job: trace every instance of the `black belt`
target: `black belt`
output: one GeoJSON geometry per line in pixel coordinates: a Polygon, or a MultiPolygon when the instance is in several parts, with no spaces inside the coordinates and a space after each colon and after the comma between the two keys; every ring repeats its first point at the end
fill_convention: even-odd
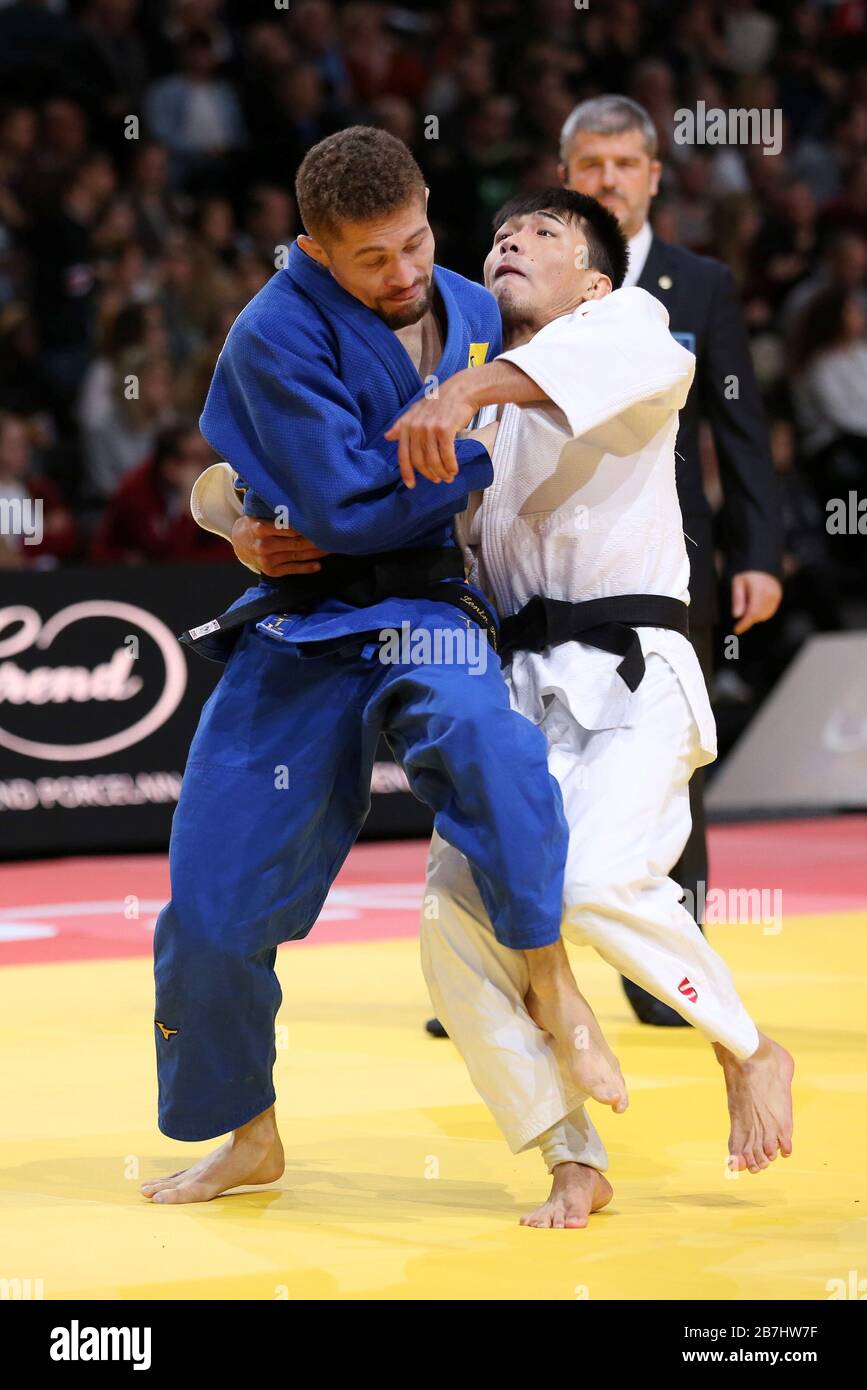
{"type": "Polygon", "coordinates": [[[631,691],[635,691],[643,678],[645,670],[644,658],[636,628],[645,626],[671,629],[688,637],[688,605],[669,596],[645,595],[620,595],[573,603],[535,596],[516,614],[503,620],[500,627],[500,656],[505,664],[518,649],[537,652],[575,640],[623,657],[616,670],[631,691]]]}
{"type": "MultiPolygon", "coordinates": [[[[465,584],[462,552],[455,547],[433,547],[352,557],[332,555],[325,558],[318,573],[268,581],[268,592],[180,635],[180,641],[193,647],[214,635],[230,633],[249,623],[279,612],[306,614],[330,597],[361,609],[392,598],[424,598],[449,603],[484,630],[494,651],[498,646],[497,623],[493,613],[465,584]]],[[[312,644],[321,651],[372,635],[358,632],[336,640],[312,644]]]]}

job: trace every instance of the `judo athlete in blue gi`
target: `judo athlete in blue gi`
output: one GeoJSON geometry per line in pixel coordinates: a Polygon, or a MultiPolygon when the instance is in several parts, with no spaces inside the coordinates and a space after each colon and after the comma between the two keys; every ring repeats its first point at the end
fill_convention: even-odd
{"type": "Polygon", "coordinates": [[[274,967],[278,944],[307,936],[365,819],[377,739],[384,733],[415,794],[433,809],[439,835],[466,855],[500,942],[533,958],[541,978],[551,951],[561,951],[560,920],[567,833],[557,784],[548,772],[546,738],[512,709],[494,651],[486,662],[380,659],[382,630],[449,633],[464,640],[487,601],[467,586],[451,523],[471,493],[490,484],[493,470],[485,447],[471,438],[457,442],[460,472],[453,484],[405,486],[386,429],[432,382],[497,354],[501,346],[497,303],[483,288],[435,266],[422,177],[407,148],[385,132],[355,127],[328,138],[308,154],[297,179],[299,207],[308,234],[291,247],[287,262],[239,315],[220,355],[201,421],[203,434],[246,484],[245,509],[259,516],[285,515],[292,527],[333,555],[293,606],[264,584],[239,600],[249,618],[230,633],[231,613],[205,628],[208,642],[233,648],[191,746],[170,844],[172,899],[160,916],[155,935],[156,1027],[160,1130],[174,1139],[197,1141],[234,1131],[226,1145],[181,1174],[141,1189],[160,1202],[202,1201],[241,1184],[273,1181],[284,1169],[274,1117],[275,1017],[282,997],[274,967]]]}

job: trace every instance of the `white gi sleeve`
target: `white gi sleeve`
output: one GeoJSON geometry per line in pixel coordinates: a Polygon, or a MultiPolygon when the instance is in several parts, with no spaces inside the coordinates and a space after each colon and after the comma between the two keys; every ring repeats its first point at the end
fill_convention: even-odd
{"type": "Polygon", "coordinates": [[[695,372],[695,356],[674,340],[668,329],[668,315],[664,306],[646,291],[633,287],[616,291],[601,300],[589,302],[547,324],[528,343],[502,353],[498,361],[510,361],[534,380],[566,417],[573,439],[581,436],[610,419],[639,407],[649,407],[648,423],[659,418],[657,412],[682,409],[695,372]]]}
{"type": "MultiPolygon", "coordinates": [[[[193,486],[190,499],[191,512],[196,523],[203,529],[223,537],[230,542],[233,524],[243,513],[243,504],[235,486],[236,474],[228,462],[220,462],[209,466],[196,480],[193,486]]],[[[253,566],[247,565],[255,573],[260,573],[253,566]]]]}

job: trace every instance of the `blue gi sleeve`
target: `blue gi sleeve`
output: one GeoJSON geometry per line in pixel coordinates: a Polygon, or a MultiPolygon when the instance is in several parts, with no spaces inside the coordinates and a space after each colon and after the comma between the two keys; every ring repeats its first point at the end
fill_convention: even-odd
{"type": "Polygon", "coordinates": [[[360,413],[340,374],[329,342],[312,328],[294,336],[291,349],[265,336],[255,324],[236,323],[219,358],[199,426],[208,442],[272,508],[285,507],[290,524],[322,548],[346,554],[363,554],[405,546],[433,528],[446,525],[465,508],[470,494],[491,484],[493,472],[488,452],[475,440],[458,441],[459,476],[450,484],[434,484],[420,478],[415,489],[407,489],[400,478],[396,444],[383,440],[376,448],[367,446],[360,413]]]}

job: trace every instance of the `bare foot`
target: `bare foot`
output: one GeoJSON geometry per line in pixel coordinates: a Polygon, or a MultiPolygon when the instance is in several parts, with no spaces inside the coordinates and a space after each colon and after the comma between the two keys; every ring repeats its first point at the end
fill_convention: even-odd
{"type": "Polygon", "coordinates": [[[613,1197],[613,1189],[605,1177],[595,1169],[582,1164],[567,1162],[555,1166],[552,1173],[552,1188],[549,1198],[542,1205],[520,1220],[521,1225],[539,1228],[558,1228],[579,1229],[587,1226],[590,1214],[607,1205],[613,1197]]]}
{"type": "Polygon", "coordinates": [[[561,975],[555,987],[541,994],[531,985],[525,1000],[527,1009],[536,1024],[551,1035],[564,1056],[577,1089],[603,1104],[611,1106],[616,1114],[624,1113],[628,1104],[627,1090],[618,1061],[608,1046],[592,1009],[579,990],[570,972],[568,976],[561,975]]]}
{"type": "Polygon", "coordinates": [[[143,1195],[160,1204],[173,1204],[205,1202],[235,1187],[275,1182],[282,1174],[285,1167],[283,1150],[272,1107],[235,1131],[223,1145],[188,1168],[166,1178],[143,1183],[140,1190],[143,1195]]]}
{"type": "Polygon", "coordinates": [[[733,1171],[760,1172],[780,1153],[784,1157],[791,1155],[793,1126],[791,1090],[795,1062],[788,1051],[770,1038],[759,1033],[760,1043],[758,1050],[748,1059],[740,1061],[718,1043],[713,1047],[724,1072],[731,1127],[729,1139],[730,1165],[733,1171]]]}

